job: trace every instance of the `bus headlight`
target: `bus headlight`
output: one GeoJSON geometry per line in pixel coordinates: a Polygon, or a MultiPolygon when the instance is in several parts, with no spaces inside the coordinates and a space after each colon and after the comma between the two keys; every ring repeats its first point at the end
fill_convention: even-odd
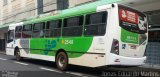
{"type": "Polygon", "coordinates": [[[119,41],[115,39],[113,39],[112,47],[111,52],[112,53],[119,55],[119,41]]]}

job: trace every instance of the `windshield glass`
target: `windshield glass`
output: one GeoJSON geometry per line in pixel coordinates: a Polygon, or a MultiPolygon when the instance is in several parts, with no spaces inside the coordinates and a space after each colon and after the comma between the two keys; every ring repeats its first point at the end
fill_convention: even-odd
{"type": "Polygon", "coordinates": [[[147,17],[142,13],[136,10],[132,9],[128,7],[122,6],[124,5],[119,5],[119,14],[120,26],[126,30],[129,31],[141,34],[147,33],[147,17]]]}

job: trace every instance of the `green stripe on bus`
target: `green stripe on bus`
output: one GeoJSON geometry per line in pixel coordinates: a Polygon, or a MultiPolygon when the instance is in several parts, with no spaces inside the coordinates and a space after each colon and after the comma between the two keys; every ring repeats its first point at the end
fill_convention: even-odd
{"type": "Polygon", "coordinates": [[[139,34],[138,33],[134,33],[126,30],[122,28],[121,29],[121,41],[127,43],[139,44],[139,34]]]}
{"type": "Polygon", "coordinates": [[[41,50],[31,50],[31,52],[29,53],[34,54],[38,54],[42,55],[55,56],[56,52],[56,50],[62,49],[66,51],[66,52],[69,51],[74,51],[75,53],[67,53],[69,57],[69,58],[73,58],[82,56],[83,54],[87,53],[87,52],[91,46],[93,39],[93,37],[74,37],[72,38],[46,38],[42,39],[44,38],[39,38],[31,39],[30,42],[30,48],[33,49],[43,49],[41,50]],[[80,53],[76,53],[77,52],[82,52],[80,53]]]}

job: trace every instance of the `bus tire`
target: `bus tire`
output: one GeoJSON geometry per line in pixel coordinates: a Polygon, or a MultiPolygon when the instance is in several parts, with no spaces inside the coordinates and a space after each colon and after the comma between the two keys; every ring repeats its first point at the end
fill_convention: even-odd
{"type": "Polygon", "coordinates": [[[21,57],[19,49],[16,49],[15,52],[15,56],[17,61],[23,60],[22,59],[22,57],[21,57]]]}
{"type": "Polygon", "coordinates": [[[68,57],[66,53],[64,52],[59,52],[56,57],[56,65],[59,70],[64,71],[67,69],[68,65],[68,57]]]}

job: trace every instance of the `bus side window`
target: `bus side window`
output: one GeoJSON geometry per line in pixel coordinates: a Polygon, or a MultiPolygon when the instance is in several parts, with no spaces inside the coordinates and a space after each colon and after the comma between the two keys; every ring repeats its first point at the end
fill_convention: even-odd
{"type": "Polygon", "coordinates": [[[89,36],[103,36],[106,32],[107,18],[107,12],[106,11],[104,12],[100,12],[86,15],[86,19],[85,17],[86,20],[84,30],[84,35],[89,36]]]}
{"type": "Polygon", "coordinates": [[[43,38],[44,36],[45,23],[43,22],[39,23],[37,23],[33,25],[32,38],[43,38]]]}
{"type": "Polygon", "coordinates": [[[22,38],[31,38],[32,32],[32,24],[28,24],[30,25],[24,25],[23,27],[22,34],[22,38]]]}
{"type": "Polygon", "coordinates": [[[64,19],[64,23],[63,32],[63,36],[81,36],[82,35],[83,27],[83,20],[84,16],[77,16],[79,17],[75,17],[64,19]]]}
{"type": "Polygon", "coordinates": [[[53,21],[48,21],[46,25],[45,37],[59,37],[61,34],[61,26],[62,20],[51,20],[53,21]]]}
{"type": "Polygon", "coordinates": [[[17,26],[15,30],[15,37],[16,39],[21,38],[21,36],[22,26],[17,26]]]}
{"type": "Polygon", "coordinates": [[[9,43],[13,41],[14,39],[14,30],[10,30],[9,32],[8,30],[8,36],[7,43],[9,43]]]}

